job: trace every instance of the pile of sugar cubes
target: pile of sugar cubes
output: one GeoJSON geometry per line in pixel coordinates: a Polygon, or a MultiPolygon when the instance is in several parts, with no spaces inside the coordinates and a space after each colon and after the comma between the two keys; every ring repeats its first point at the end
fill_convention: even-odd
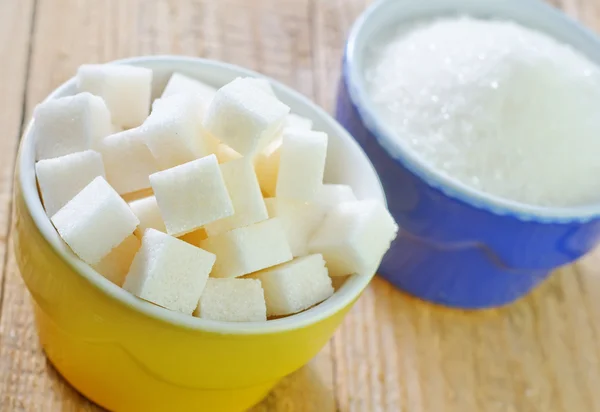
{"type": "Polygon", "coordinates": [[[151,103],[152,70],[146,68],[121,65],[82,65],[76,75],[79,94],[43,102],[35,108],[33,130],[36,147],[36,172],[43,205],[58,233],[75,254],[102,275],[139,298],[168,309],[207,319],[236,322],[260,321],[298,313],[328,299],[334,292],[331,279],[374,270],[396,235],[397,226],[384,205],[374,200],[357,200],[349,186],[337,184],[322,184],[329,136],[312,129],[312,121],[290,113],[290,109],[277,98],[266,79],[238,78],[218,89],[175,72],[160,97],[151,103]]]}

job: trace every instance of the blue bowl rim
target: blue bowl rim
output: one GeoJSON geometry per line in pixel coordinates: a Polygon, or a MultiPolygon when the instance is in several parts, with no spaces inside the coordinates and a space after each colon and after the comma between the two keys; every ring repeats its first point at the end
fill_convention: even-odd
{"type": "MultiPolygon", "coordinates": [[[[531,205],[503,198],[477,190],[451,177],[434,170],[427,165],[407,148],[393,139],[393,132],[370,107],[368,94],[364,86],[363,77],[354,63],[356,56],[356,44],[364,27],[380,8],[396,0],[379,0],[374,3],[361,14],[352,27],[345,46],[342,69],[342,76],[350,99],[366,129],[374,136],[378,143],[390,156],[431,187],[440,191],[446,196],[478,209],[502,216],[512,217],[524,221],[546,224],[563,224],[584,223],[600,218],[600,204],[572,207],[548,207],[531,205]]],[[[568,25],[570,30],[577,31],[581,36],[594,43],[600,48],[600,37],[556,8],[538,0],[518,0],[521,4],[545,14],[546,18],[568,25]]]]}

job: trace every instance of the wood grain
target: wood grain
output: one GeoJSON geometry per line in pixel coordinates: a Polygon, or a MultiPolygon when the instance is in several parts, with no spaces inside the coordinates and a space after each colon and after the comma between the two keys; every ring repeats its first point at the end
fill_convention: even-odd
{"type": "MultiPolygon", "coordinates": [[[[11,252],[6,253],[9,242],[11,177],[22,120],[28,119],[35,104],[67,78],[84,62],[103,62],[128,56],[146,54],[181,54],[219,59],[253,68],[288,84],[311,97],[330,111],[333,107],[343,43],[353,21],[369,2],[358,0],[119,0],[93,1],[73,0],[6,0],[0,2],[0,96],[2,100],[0,152],[0,259],[4,262],[0,284],[0,411],[101,411],[65,383],[44,358],[37,341],[27,293],[21,281],[11,252]]],[[[302,412],[356,411],[459,412],[481,411],[524,412],[600,412],[600,250],[572,266],[563,268],[530,296],[507,308],[474,313],[440,308],[402,294],[380,278],[374,280],[331,341],[310,364],[283,380],[253,412],[289,411],[302,412]]],[[[600,29],[600,4],[594,0],[554,0],[556,4],[591,27],[600,29]]]]}
{"type": "MultiPolygon", "coordinates": [[[[10,410],[5,401],[9,388],[19,384],[22,373],[21,369],[11,370],[9,361],[15,342],[24,338],[24,329],[19,322],[3,322],[14,310],[23,314],[14,318],[18,321],[29,315],[26,304],[12,305],[10,283],[7,279],[7,267],[11,266],[12,252],[7,253],[11,214],[12,174],[18,141],[24,119],[23,107],[26,103],[26,85],[30,64],[30,42],[34,12],[34,1],[18,1],[0,2],[0,55],[2,59],[0,71],[0,98],[2,110],[0,112],[0,128],[3,134],[0,140],[0,260],[2,267],[0,274],[0,411],[10,410]]],[[[37,350],[33,357],[43,359],[37,350]]]]}
{"type": "MultiPolygon", "coordinates": [[[[3,137],[0,141],[0,260],[4,269],[6,263],[6,248],[10,225],[12,177],[15,156],[21,128],[24,119],[23,108],[25,101],[26,79],[28,73],[30,52],[29,48],[32,24],[33,10],[33,1],[28,1],[18,2],[0,2],[0,55],[2,59],[0,70],[0,103],[2,108],[0,112],[0,122],[3,137]]],[[[2,301],[3,275],[4,270],[0,274],[0,304],[2,301]]]]}

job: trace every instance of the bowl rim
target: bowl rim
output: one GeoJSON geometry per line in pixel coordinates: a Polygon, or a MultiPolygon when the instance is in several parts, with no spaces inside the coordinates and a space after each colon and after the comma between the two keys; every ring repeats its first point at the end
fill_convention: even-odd
{"type": "MultiPolygon", "coordinates": [[[[365,28],[377,23],[376,15],[382,9],[393,3],[411,3],[412,9],[418,8],[429,11],[439,7],[438,17],[448,15],[446,11],[449,3],[456,7],[455,12],[469,14],[461,8],[462,2],[454,1],[423,2],[415,0],[378,0],[363,12],[352,26],[344,51],[342,72],[343,80],[347,89],[348,95],[364,126],[374,137],[380,146],[396,161],[400,163],[429,186],[440,191],[447,196],[478,209],[502,216],[512,217],[522,221],[549,224],[560,224],[583,223],[600,218],[600,202],[596,204],[571,207],[551,207],[539,206],[523,203],[480,191],[432,168],[406,146],[393,138],[394,133],[373,109],[365,86],[364,77],[359,68],[357,44],[363,35],[365,28]]],[[[574,33],[600,50],[600,37],[555,7],[538,0],[489,0],[483,4],[493,12],[495,7],[505,10],[514,8],[514,13],[536,13],[546,20],[574,33]]],[[[581,48],[571,43],[572,47],[581,52],[581,48]]],[[[396,19],[401,20],[403,15],[399,14],[396,19]]],[[[539,30],[553,37],[552,33],[539,30]]]]}
{"type": "MultiPolygon", "coordinates": [[[[22,135],[17,163],[18,184],[21,190],[25,206],[37,229],[56,255],[87,282],[104,294],[132,310],[156,320],[190,330],[233,335],[252,335],[277,333],[303,328],[331,317],[352,303],[362,292],[375,274],[375,269],[367,273],[351,275],[341,287],[330,298],[307,310],[284,318],[260,322],[230,322],[207,320],[168,310],[157,306],[138,298],[106,279],[87,264],[79,259],[61,240],[43,208],[36,184],[35,172],[23,155],[24,147],[33,145],[31,129],[34,119],[30,119],[22,135]]],[[[385,205],[385,195],[378,176],[372,164],[360,146],[340,124],[322,108],[305,96],[291,88],[271,78],[254,71],[235,65],[210,59],[173,55],[157,55],[153,56],[139,56],[111,61],[106,64],[132,64],[136,65],[173,64],[173,71],[177,71],[177,64],[193,64],[223,68],[236,73],[240,76],[262,77],[268,79],[276,91],[289,95],[318,114],[319,120],[328,124],[342,140],[366,159],[371,172],[379,185],[376,189],[385,205]]],[[[43,101],[52,99],[74,85],[76,79],[72,77],[51,92],[43,101]]]]}

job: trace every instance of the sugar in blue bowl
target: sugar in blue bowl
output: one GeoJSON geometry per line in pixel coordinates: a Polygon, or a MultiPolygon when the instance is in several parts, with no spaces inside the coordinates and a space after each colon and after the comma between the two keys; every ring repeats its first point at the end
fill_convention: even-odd
{"type": "Polygon", "coordinates": [[[387,27],[446,16],[459,15],[510,20],[547,34],[578,49],[597,65],[600,61],[600,40],[592,33],[554,8],[536,0],[433,0],[426,2],[415,0],[384,0],[374,4],[355,23],[346,45],[336,110],[336,118],[358,141],[376,168],[386,193],[389,209],[401,227],[399,235],[381,264],[379,274],[401,289],[417,297],[444,305],[462,308],[488,308],[508,304],[525,295],[550,275],[553,269],[574,261],[594,248],[600,242],[600,204],[574,207],[550,207],[534,206],[509,200],[474,189],[429,167],[409,150],[394,142],[393,132],[380,117],[369,100],[363,74],[368,45],[372,44],[381,30],[387,27]]]}

